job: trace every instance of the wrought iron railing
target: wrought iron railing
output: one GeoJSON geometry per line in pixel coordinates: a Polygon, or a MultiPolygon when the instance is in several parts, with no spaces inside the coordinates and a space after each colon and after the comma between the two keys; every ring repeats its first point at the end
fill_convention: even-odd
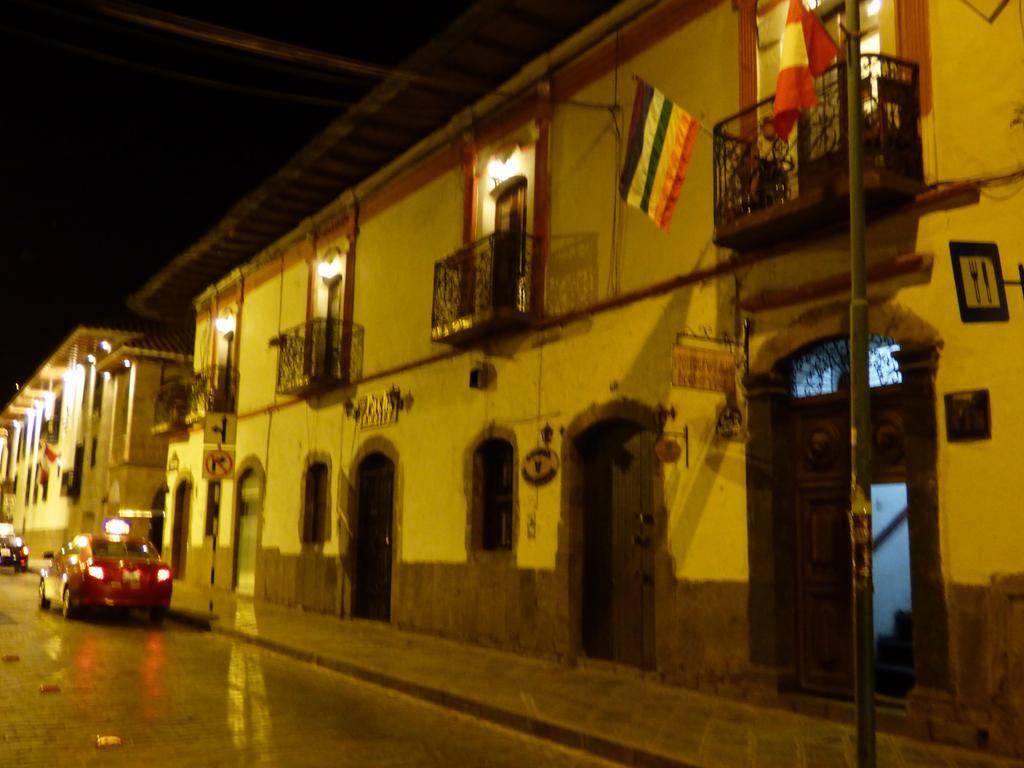
{"type": "Polygon", "coordinates": [[[190,395],[190,382],[182,379],[177,379],[164,383],[157,392],[154,407],[154,417],[152,429],[152,434],[163,434],[184,429],[188,423],[187,418],[189,413],[190,395]]]}
{"type": "Polygon", "coordinates": [[[189,409],[187,419],[188,424],[194,424],[203,419],[207,412],[230,412],[234,410],[236,401],[238,380],[237,369],[220,366],[211,366],[195,373],[190,383],[189,396],[189,409]]]}
{"type": "MultiPolygon", "coordinates": [[[[815,83],[819,105],[803,112],[788,142],[776,136],[772,123],[774,96],[718,123],[714,130],[714,214],[716,228],[782,204],[833,183],[837,177],[845,177],[847,164],[846,69],[845,61],[828,69],[815,83]]],[[[861,95],[863,104],[865,169],[883,169],[918,182],[923,179],[919,125],[919,85],[917,64],[871,53],[861,57],[861,95]]]]}
{"type": "Polygon", "coordinates": [[[522,232],[499,232],[477,241],[435,264],[432,321],[432,339],[441,340],[500,318],[528,317],[531,311],[531,267],[537,239],[522,232]]]}
{"type": "Polygon", "coordinates": [[[364,331],[362,327],[354,323],[320,318],[310,320],[283,333],[276,341],[279,348],[277,379],[277,392],[284,394],[294,394],[315,386],[327,386],[352,382],[361,376],[362,368],[364,331]]]}

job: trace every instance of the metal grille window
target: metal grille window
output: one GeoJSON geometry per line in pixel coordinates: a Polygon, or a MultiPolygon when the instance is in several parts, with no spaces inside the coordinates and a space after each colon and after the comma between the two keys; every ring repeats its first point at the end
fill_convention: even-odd
{"type": "Polygon", "coordinates": [[[514,468],[513,447],[507,440],[493,439],[483,443],[476,451],[474,465],[474,481],[481,525],[480,545],[486,550],[509,550],[512,546],[514,468]]]}
{"type": "MultiPolygon", "coordinates": [[[[849,341],[845,336],[820,343],[791,361],[791,396],[799,398],[831,394],[849,387],[850,364],[849,341]]],[[[869,342],[869,386],[873,388],[902,383],[902,376],[893,353],[901,348],[891,337],[871,336],[869,342]]]]}
{"type": "Polygon", "coordinates": [[[328,535],[329,470],[325,463],[317,463],[311,464],[307,472],[305,486],[305,498],[302,533],[302,543],[318,544],[326,542],[328,535]]]}

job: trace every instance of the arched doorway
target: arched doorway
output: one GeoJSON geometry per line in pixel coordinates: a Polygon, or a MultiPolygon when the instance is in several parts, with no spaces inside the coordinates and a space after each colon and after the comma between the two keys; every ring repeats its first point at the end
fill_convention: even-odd
{"type": "MultiPolygon", "coordinates": [[[[779,428],[774,442],[778,472],[773,491],[780,511],[774,522],[773,546],[780,569],[775,599],[783,612],[791,605],[793,663],[797,686],[803,690],[845,697],[852,695],[854,671],[852,574],[849,520],[851,455],[850,448],[849,346],[846,336],[818,341],[795,352],[776,367],[777,380],[786,388],[779,396],[779,428]]],[[[914,684],[910,520],[915,514],[909,502],[903,377],[897,360],[900,347],[891,337],[870,337],[872,500],[876,667],[876,683],[878,692],[903,697],[914,684]]],[[[754,533],[753,549],[763,545],[754,533]]],[[[759,567],[752,561],[752,575],[759,567]]],[[[751,530],[764,530],[755,523],[751,530]]]]}
{"type": "Polygon", "coordinates": [[[358,519],[354,615],[358,617],[386,621],[390,620],[393,526],[394,463],[382,453],[372,453],[360,463],[358,473],[358,519]]]}
{"type": "Polygon", "coordinates": [[[654,622],[654,533],[653,490],[654,432],[624,418],[596,423],[575,439],[575,446],[581,461],[583,500],[582,529],[582,591],[581,642],[587,656],[649,668],[655,663],[654,622]]]}
{"type": "Polygon", "coordinates": [[[261,484],[258,475],[251,469],[244,472],[238,483],[234,538],[234,569],[233,582],[235,590],[240,594],[253,595],[255,588],[255,571],[259,514],[261,507],[261,484]]]}
{"type": "Polygon", "coordinates": [[[184,581],[186,570],[187,548],[190,524],[191,485],[187,480],[178,484],[175,494],[174,517],[172,532],[172,564],[176,578],[184,581]]]}

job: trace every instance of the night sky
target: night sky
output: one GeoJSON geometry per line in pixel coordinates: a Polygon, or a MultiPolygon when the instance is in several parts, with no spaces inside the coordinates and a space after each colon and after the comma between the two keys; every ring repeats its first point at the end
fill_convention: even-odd
{"type": "MultiPolygon", "coordinates": [[[[146,29],[68,0],[0,0],[0,262],[3,279],[4,344],[0,345],[0,401],[5,402],[78,323],[126,316],[125,298],[161,267],[215,225],[233,204],[282,165],[335,116],[377,82],[366,78],[291,70],[285,64],[146,29]],[[331,104],[301,103],[306,98],[331,104]]],[[[417,4],[355,3],[296,0],[262,3],[194,2],[121,3],[136,10],[152,8],[371,63],[392,66],[444,28],[470,3],[440,0],[417,4]]]]}

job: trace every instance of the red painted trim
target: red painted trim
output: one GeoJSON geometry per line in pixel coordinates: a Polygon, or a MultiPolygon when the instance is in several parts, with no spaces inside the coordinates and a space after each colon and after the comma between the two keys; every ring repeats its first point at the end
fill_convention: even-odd
{"type": "MultiPolygon", "coordinates": [[[[739,32],[738,36],[739,72],[739,103],[742,110],[757,103],[758,60],[757,39],[757,0],[740,0],[738,11],[739,32]]],[[[757,115],[752,111],[744,120],[741,129],[744,135],[756,132],[757,115]]]]}
{"type": "MultiPolygon", "coordinates": [[[[742,299],[738,302],[741,309],[748,312],[754,312],[794,305],[848,292],[851,284],[850,274],[846,272],[780,290],[769,291],[742,299]]],[[[915,273],[930,267],[932,260],[931,255],[915,253],[901,255],[868,267],[866,276],[869,283],[882,281],[895,277],[915,273]]]]}
{"type": "Polygon", "coordinates": [[[614,69],[618,65],[642,53],[653,45],[719,5],[723,4],[726,0],[670,0],[623,29],[617,39],[612,39],[576,63],[556,74],[552,80],[552,101],[556,103],[570,99],[583,88],[614,69]]]}
{"type": "Polygon", "coordinates": [[[425,187],[429,182],[459,166],[461,161],[458,143],[450,143],[427,158],[386,184],[382,189],[366,198],[363,202],[360,216],[361,222],[365,222],[379,215],[411,194],[425,187]]]}
{"type": "Polygon", "coordinates": [[[463,147],[463,244],[467,245],[475,240],[476,224],[477,181],[476,176],[477,150],[475,142],[464,142],[463,147]]]}
{"type": "Polygon", "coordinates": [[[926,116],[930,114],[932,109],[932,90],[931,59],[928,0],[897,0],[895,8],[896,18],[897,52],[900,57],[917,63],[919,75],[919,91],[921,115],[926,116]]]}
{"type": "Polygon", "coordinates": [[[538,123],[539,135],[535,147],[534,189],[533,198],[533,233],[536,238],[537,248],[532,266],[531,311],[536,317],[543,316],[545,309],[545,301],[547,266],[550,250],[550,210],[551,188],[550,158],[551,115],[550,104],[538,123]]]}

